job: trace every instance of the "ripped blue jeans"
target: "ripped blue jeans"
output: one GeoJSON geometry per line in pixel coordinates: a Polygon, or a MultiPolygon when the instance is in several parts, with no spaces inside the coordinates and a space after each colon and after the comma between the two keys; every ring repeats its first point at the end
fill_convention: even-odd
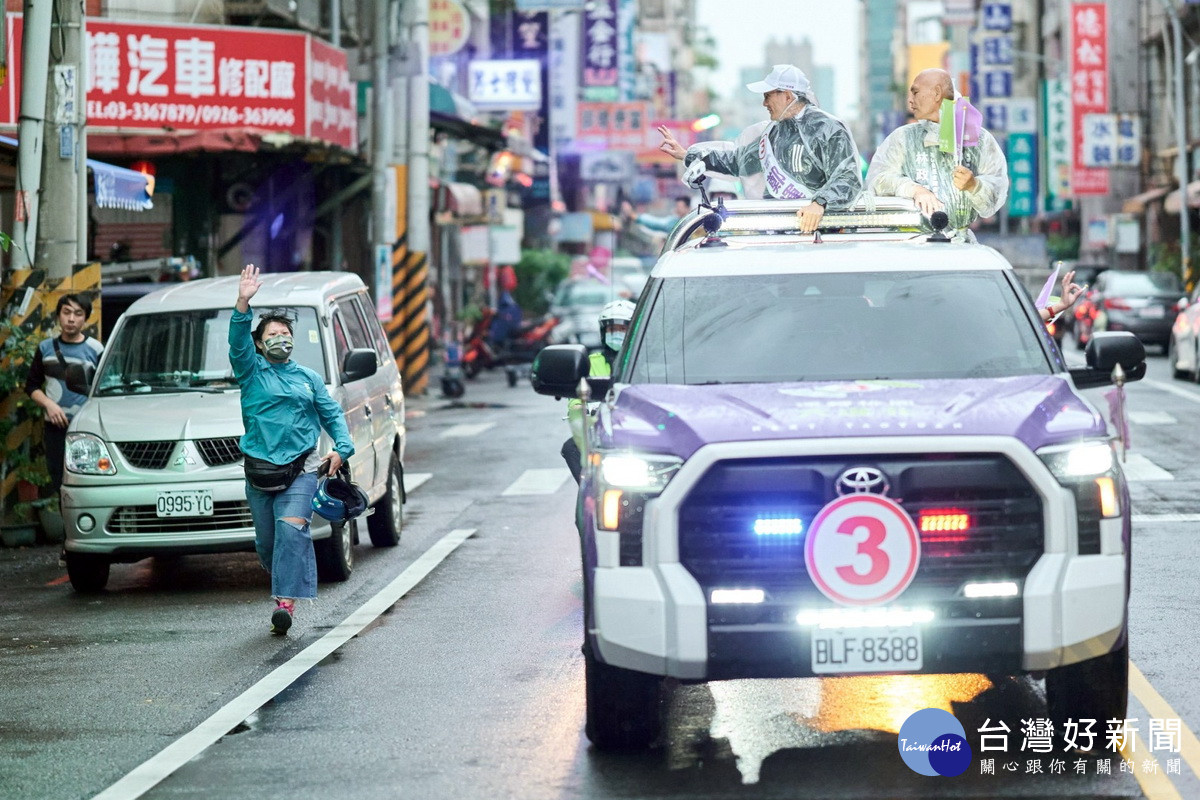
{"type": "Polygon", "coordinates": [[[275,493],[267,493],[256,489],[247,482],[246,493],[255,529],[256,550],[261,564],[271,575],[272,595],[276,598],[311,599],[316,597],[317,582],[315,556],[310,527],[313,510],[311,503],[317,488],[317,477],[315,473],[301,473],[286,490],[275,493]],[[283,518],[299,518],[305,521],[301,527],[283,518]]]}

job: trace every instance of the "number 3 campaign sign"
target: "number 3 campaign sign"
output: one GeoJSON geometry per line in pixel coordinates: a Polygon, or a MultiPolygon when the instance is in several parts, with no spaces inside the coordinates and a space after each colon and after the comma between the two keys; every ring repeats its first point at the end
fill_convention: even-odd
{"type": "Polygon", "coordinates": [[[889,498],[870,494],[854,494],[837,498],[821,509],[810,527],[805,546],[806,565],[810,576],[820,591],[832,600],[843,605],[866,606],[885,603],[899,596],[911,583],[920,560],[920,538],[913,521],[899,504],[889,498]]]}

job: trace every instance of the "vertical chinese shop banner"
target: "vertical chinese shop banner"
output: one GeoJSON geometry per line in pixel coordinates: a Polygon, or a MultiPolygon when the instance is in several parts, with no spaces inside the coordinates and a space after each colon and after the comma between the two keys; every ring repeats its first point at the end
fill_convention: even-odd
{"type": "Polygon", "coordinates": [[[1108,112],[1108,73],[1106,5],[1099,2],[1075,2],[1071,7],[1071,100],[1073,127],[1072,168],[1071,188],[1074,195],[1103,195],[1109,192],[1108,173],[1106,169],[1086,167],[1084,156],[1084,114],[1108,112]]]}
{"type": "Polygon", "coordinates": [[[1073,152],[1070,84],[1068,80],[1051,79],[1044,82],[1044,123],[1043,140],[1045,144],[1044,166],[1045,170],[1045,210],[1051,212],[1062,211],[1072,196],[1071,184],[1073,152]]]}
{"type": "Polygon", "coordinates": [[[619,95],[619,20],[617,12],[618,5],[617,0],[595,0],[585,7],[583,22],[582,83],[584,100],[592,101],[616,102],[619,95]]]}

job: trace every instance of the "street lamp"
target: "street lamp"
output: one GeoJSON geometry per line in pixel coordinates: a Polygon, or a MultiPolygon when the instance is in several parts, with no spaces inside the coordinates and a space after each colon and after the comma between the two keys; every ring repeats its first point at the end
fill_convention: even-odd
{"type": "Polygon", "coordinates": [[[1188,201],[1188,158],[1184,98],[1184,59],[1181,24],[1177,12],[1176,6],[1169,0],[1160,0],[1170,21],[1173,41],[1175,128],[1178,152],[1177,165],[1177,178],[1179,182],[1180,199],[1181,263],[1181,279],[1185,286],[1189,288],[1190,262],[1190,225],[1188,201]]]}

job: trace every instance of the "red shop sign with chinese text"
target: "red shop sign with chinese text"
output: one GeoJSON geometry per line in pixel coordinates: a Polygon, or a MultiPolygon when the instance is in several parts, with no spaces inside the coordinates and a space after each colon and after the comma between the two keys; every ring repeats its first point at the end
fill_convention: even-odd
{"type": "Polygon", "coordinates": [[[1083,114],[1108,112],[1108,76],[1106,6],[1101,2],[1083,3],[1076,2],[1071,7],[1071,97],[1073,113],[1073,165],[1071,187],[1073,195],[1103,195],[1109,192],[1109,177],[1106,169],[1085,167],[1083,157],[1083,114]]]}
{"type": "MultiPolygon", "coordinates": [[[[357,113],[345,52],[302,33],[233,27],[135,24],[91,17],[87,21],[87,119],[90,129],[181,131],[237,128],[268,132],[286,132],[298,137],[318,139],[350,149],[357,149],[357,113]]],[[[22,16],[8,16],[10,79],[0,91],[0,126],[16,126],[19,114],[22,16]]]]}

